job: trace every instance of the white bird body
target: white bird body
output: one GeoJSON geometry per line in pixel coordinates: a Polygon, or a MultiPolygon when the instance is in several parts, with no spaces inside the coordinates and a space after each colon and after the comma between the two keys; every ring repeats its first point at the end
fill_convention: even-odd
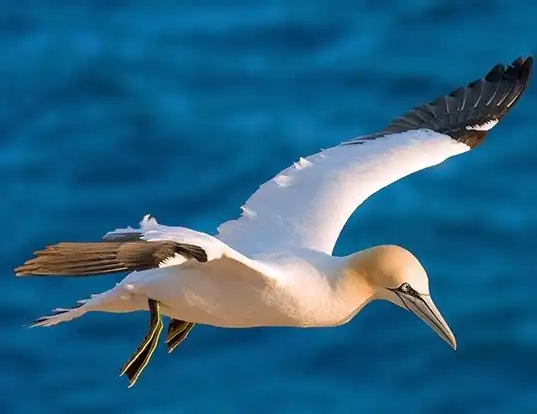
{"type": "Polygon", "coordinates": [[[100,243],[60,243],[35,253],[36,257],[15,270],[17,275],[86,275],[132,271],[123,280],[110,290],[79,302],[80,306],[70,309],[57,309],[56,314],[38,319],[33,326],[49,326],[76,318],[90,311],[121,312],[149,310],[151,314],[150,329],[140,347],[121,372],[128,374],[132,385],[147,363],[162,329],[161,315],[170,317],[167,341],[175,342],[170,351],[184,339],[194,324],[240,328],[266,326],[323,327],[340,325],[348,321],[373,299],[386,299],[414,313],[428,324],[455,349],[456,344],[454,336],[430,298],[427,274],[417,259],[405,249],[395,246],[379,246],[344,257],[335,257],[331,253],[346,222],[360,204],[373,194],[397,180],[466,152],[482,142],[488,131],[494,127],[520,97],[529,80],[533,59],[517,59],[510,66],[496,65],[486,76],[434,101],[417,107],[396,119],[380,132],[360,137],[299,160],[262,185],[243,205],[241,218],[221,224],[215,236],[180,227],[162,226],[146,215],[138,228],[117,229],[106,234],[100,243]]]}
{"type": "MultiPolygon", "coordinates": [[[[170,260],[160,268],[132,272],[113,288],[108,291],[93,296],[82,306],[42,321],[41,326],[50,326],[90,311],[98,311],[122,313],[148,309],[147,299],[152,298],[162,303],[162,315],[192,322],[222,327],[296,326],[304,327],[321,326],[335,326],[349,319],[356,310],[356,301],[366,302],[360,298],[345,298],[339,288],[342,274],[337,272],[343,263],[343,259],[317,252],[304,250],[293,253],[289,249],[255,254],[249,259],[224,245],[215,238],[206,235],[205,246],[212,242],[214,259],[204,263],[179,257],[170,260]]],[[[163,233],[157,237],[185,242],[185,233],[190,233],[188,229],[158,225],[154,219],[145,218],[141,228],[159,227],[163,233]]]]}
{"type": "MultiPolygon", "coordinates": [[[[201,264],[194,260],[179,259],[180,264],[153,269],[132,273],[113,289],[104,293],[108,299],[90,310],[119,311],[147,310],[147,297],[162,302],[162,313],[167,316],[197,323],[226,327],[283,326],[337,326],[357,312],[357,304],[365,305],[371,298],[367,296],[346,302],[341,297],[342,293],[337,290],[342,259],[329,255],[347,219],[361,202],[384,186],[415,171],[440,163],[449,157],[467,151],[471,148],[445,135],[425,130],[418,130],[389,137],[363,145],[335,147],[309,157],[283,171],[262,186],[245,204],[242,218],[220,225],[218,240],[207,235],[205,243],[212,243],[214,250],[232,251],[239,260],[221,258],[201,264]],[[278,182],[278,177],[286,177],[284,186],[278,182]],[[219,240],[227,241],[228,246],[220,245],[219,240]],[[322,250],[318,251],[301,246],[309,246],[322,250]]],[[[181,243],[190,243],[190,230],[157,225],[154,219],[146,219],[140,226],[148,232],[144,240],[174,240],[181,243]]]]}

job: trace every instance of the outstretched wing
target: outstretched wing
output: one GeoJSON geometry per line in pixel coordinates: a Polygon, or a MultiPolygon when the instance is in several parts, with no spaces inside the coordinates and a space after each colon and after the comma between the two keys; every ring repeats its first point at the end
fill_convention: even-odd
{"type": "Polygon", "coordinates": [[[240,245],[239,249],[250,253],[261,252],[269,245],[285,245],[291,247],[303,247],[331,254],[342,228],[356,208],[370,196],[384,187],[414,172],[439,164],[448,158],[465,152],[481,143],[490,129],[513,107],[523,92],[530,77],[533,58],[517,59],[508,66],[496,65],[484,77],[426,104],[417,107],[394,120],[383,130],[377,133],[360,137],[300,160],[261,186],[242,207],[242,215],[239,219],[227,222],[220,226],[218,238],[231,245],[240,245]]]}
{"type": "Polygon", "coordinates": [[[253,278],[278,279],[281,273],[269,266],[249,258],[212,236],[186,228],[161,225],[151,215],[146,215],[140,223],[140,228],[136,229],[130,227],[111,231],[103,236],[103,241],[91,242],[67,242],[55,244],[34,253],[34,257],[15,269],[16,276],[91,276],[118,273],[128,271],[139,271],[167,267],[178,267],[188,261],[192,261],[191,266],[202,266],[209,263],[228,261],[244,271],[248,269],[253,278]]]}

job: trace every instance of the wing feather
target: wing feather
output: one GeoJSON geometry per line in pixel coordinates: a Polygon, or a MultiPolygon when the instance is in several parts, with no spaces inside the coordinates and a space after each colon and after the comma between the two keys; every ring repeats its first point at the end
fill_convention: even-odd
{"type": "Polygon", "coordinates": [[[438,164],[451,157],[468,151],[483,141],[487,133],[510,110],[526,88],[531,73],[533,58],[517,58],[507,68],[497,64],[483,77],[431,102],[418,106],[392,121],[387,127],[378,133],[362,136],[308,157],[286,169],[264,184],[250,197],[242,208],[244,214],[238,219],[223,223],[218,230],[218,239],[246,254],[256,254],[266,250],[266,246],[290,248],[307,248],[331,254],[339,235],[345,224],[356,208],[374,193],[394,182],[413,173],[438,164]]]}

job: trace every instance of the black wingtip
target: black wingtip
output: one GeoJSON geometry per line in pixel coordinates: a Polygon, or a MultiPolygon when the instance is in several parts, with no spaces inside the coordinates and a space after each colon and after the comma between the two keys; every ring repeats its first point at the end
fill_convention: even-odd
{"type": "Polygon", "coordinates": [[[503,81],[501,80],[512,81],[527,82],[530,77],[533,64],[533,58],[531,55],[524,59],[521,55],[506,67],[502,64],[497,64],[485,75],[484,79],[489,82],[493,83],[503,81]]]}
{"type": "Polygon", "coordinates": [[[446,135],[473,148],[483,141],[488,131],[499,122],[516,103],[526,88],[531,77],[533,65],[533,56],[525,57],[519,56],[508,65],[498,64],[492,67],[483,77],[455,90],[428,103],[414,108],[390,123],[379,135],[404,132],[415,129],[429,129],[446,135]]]}

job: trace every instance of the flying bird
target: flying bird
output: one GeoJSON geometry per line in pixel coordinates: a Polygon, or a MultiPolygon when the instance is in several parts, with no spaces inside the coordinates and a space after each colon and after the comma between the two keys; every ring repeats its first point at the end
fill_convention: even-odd
{"type": "Polygon", "coordinates": [[[69,321],[94,311],[117,313],[145,310],[149,312],[149,328],[140,345],[119,372],[128,376],[130,388],[134,384],[149,361],[164,327],[163,317],[169,318],[165,342],[170,353],[187,337],[196,324],[233,328],[272,326],[305,327],[335,327],[347,323],[366,305],[375,300],[386,300],[411,312],[427,324],[455,350],[456,338],[431,299],[427,273],[416,257],[406,249],[393,245],[381,245],[341,257],[332,254],[337,240],[346,222],[360,204],[377,191],[408,175],[469,151],[483,142],[488,132],[502,119],[518,100],[528,84],[533,62],[532,56],[525,58],[519,57],[509,65],[495,65],[485,76],[432,101],[416,107],[393,120],[381,131],[349,140],[310,156],[300,159],[261,186],[244,204],[240,218],[223,223],[213,236],[187,228],[161,225],[151,216],[145,215],[138,228],[122,228],[106,233],[99,242],[64,242],[52,245],[34,253],[34,257],[15,269],[16,276],[84,276],[130,272],[126,277],[109,290],[79,301],[73,308],[55,310],[52,315],[39,318],[31,325],[46,327],[69,321]]]}

